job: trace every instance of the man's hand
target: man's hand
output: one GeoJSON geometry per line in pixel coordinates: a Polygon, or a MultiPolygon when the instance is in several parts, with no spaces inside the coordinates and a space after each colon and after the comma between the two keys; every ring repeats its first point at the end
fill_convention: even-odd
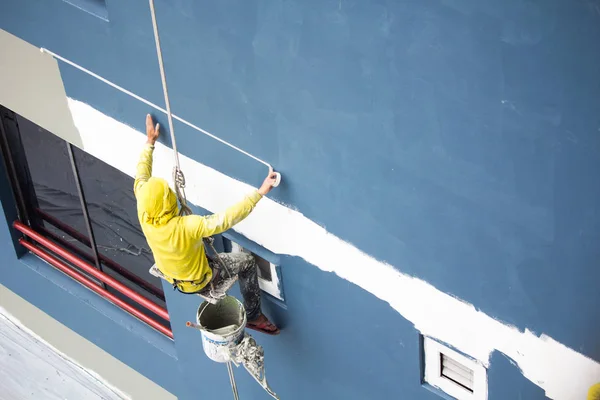
{"type": "Polygon", "coordinates": [[[261,186],[258,191],[260,194],[264,196],[270,192],[277,179],[277,173],[271,170],[261,186]]]}
{"type": "Polygon", "coordinates": [[[146,125],[147,143],[153,145],[154,145],[159,135],[159,124],[154,125],[154,123],[151,115],[147,113],[146,121],[146,125]]]}

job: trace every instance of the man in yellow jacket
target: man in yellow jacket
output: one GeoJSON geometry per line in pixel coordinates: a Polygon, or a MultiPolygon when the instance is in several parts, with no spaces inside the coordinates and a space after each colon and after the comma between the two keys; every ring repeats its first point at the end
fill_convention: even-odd
{"type": "MultiPolygon", "coordinates": [[[[215,261],[207,259],[202,239],[224,232],[248,216],[261,198],[271,190],[276,178],[274,174],[269,174],[260,188],[223,212],[203,217],[198,215],[180,216],[176,195],[163,178],[151,177],[154,145],[159,135],[159,124],[155,126],[151,116],[147,114],[146,121],[147,140],[137,165],[134,191],[137,201],[137,212],[143,232],[154,256],[156,266],[178,290],[184,293],[208,293],[211,282],[217,285],[221,279],[227,279],[227,273],[219,269],[215,261]]],[[[267,319],[261,310],[257,265],[252,255],[241,253],[220,253],[219,257],[232,275],[237,274],[247,314],[248,327],[269,334],[279,334],[279,329],[267,319]]]]}

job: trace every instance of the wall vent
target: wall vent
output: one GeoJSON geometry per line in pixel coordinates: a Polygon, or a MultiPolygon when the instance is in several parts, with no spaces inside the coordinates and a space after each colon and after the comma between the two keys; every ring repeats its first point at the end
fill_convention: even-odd
{"type": "Polygon", "coordinates": [[[423,337],[424,384],[429,388],[439,393],[440,391],[458,400],[487,400],[487,369],[479,362],[455,351],[428,337],[423,337]]]}
{"type": "Polygon", "coordinates": [[[442,353],[440,353],[441,358],[440,362],[441,370],[440,372],[441,376],[461,386],[472,393],[473,391],[474,375],[474,371],[461,363],[442,353]]]}

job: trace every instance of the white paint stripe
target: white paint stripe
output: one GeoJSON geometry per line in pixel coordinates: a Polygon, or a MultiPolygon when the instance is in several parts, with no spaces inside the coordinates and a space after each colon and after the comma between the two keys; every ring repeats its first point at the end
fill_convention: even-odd
{"type": "MultiPolygon", "coordinates": [[[[350,244],[333,235],[298,212],[268,199],[263,199],[248,218],[236,226],[237,231],[275,253],[298,256],[325,271],[333,272],[387,302],[422,333],[448,343],[477,359],[487,366],[492,350],[499,350],[514,360],[527,378],[545,390],[547,396],[553,399],[583,399],[590,386],[600,380],[600,364],[544,335],[539,337],[527,330],[523,332],[504,324],[477,310],[471,305],[444,293],[424,281],[401,273],[391,266],[369,256],[350,244]]],[[[99,112],[86,104],[70,99],[69,104],[75,124],[80,132],[86,151],[133,177],[138,156],[145,138],[138,131],[99,112]]],[[[213,212],[219,211],[239,200],[253,188],[249,186],[182,155],[181,168],[189,176],[186,189],[189,201],[213,212]]],[[[171,150],[159,143],[155,149],[154,174],[171,181],[171,150]]],[[[143,115],[139,123],[143,126],[143,115]]]]}

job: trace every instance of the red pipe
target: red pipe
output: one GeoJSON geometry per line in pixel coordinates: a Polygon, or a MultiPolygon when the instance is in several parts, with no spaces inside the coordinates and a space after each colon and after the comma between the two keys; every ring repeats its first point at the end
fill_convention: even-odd
{"type": "MultiPolygon", "coordinates": [[[[126,270],[124,267],[101,254],[98,254],[99,258],[107,267],[120,274],[134,283],[140,286],[163,301],[166,301],[163,293],[152,284],[126,270]]],[[[44,220],[55,227],[64,232],[86,246],[91,248],[91,243],[87,237],[68,225],[63,223],[51,215],[38,208],[34,210],[40,215],[40,217],[44,220]]]]}
{"type": "Polygon", "coordinates": [[[35,245],[26,241],[25,239],[21,238],[19,243],[42,259],[96,293],[110,301],[168,337],[173,339],[173,334],[171,330],[165,327],[158,322],[106,290],[99,286],[93,281],[74,269],[43,250],[35,245]]]}
{"type": "Polygon", "coordinates": [[[54,253],[101,281],[107,284],[116,290],[123,294],[167,321],[170,320],[167,310],[161,307],[144,297],[110,276],[100,271],[91,265],[65,250],[29,227],[18,221],[13,222],[14,228],[33,239],[54,253]]]}

